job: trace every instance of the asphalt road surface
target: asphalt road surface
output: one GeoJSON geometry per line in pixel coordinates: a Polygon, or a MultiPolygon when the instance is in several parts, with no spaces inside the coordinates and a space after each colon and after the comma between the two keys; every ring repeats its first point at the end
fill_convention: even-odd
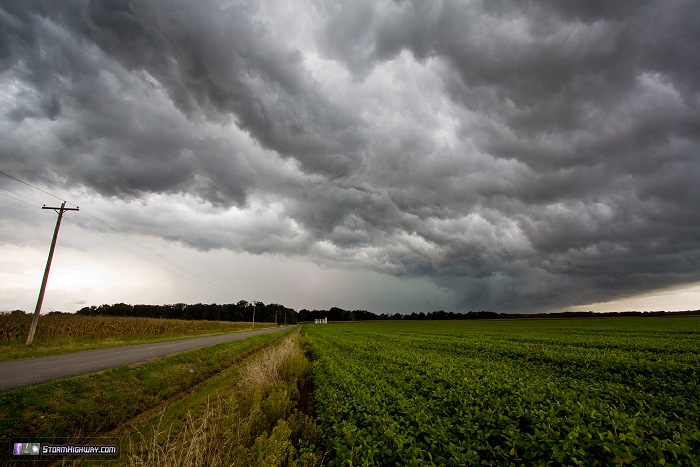
{"type": "Polygon", "coordinates": [[[256,335],[279,331],[286,327],[277,327],[258,330],[172,341],[112,348],[40,357],[18,359],[0,362],[0,392],[21,387],[34,385],[51,380],[92,373],[124,365],[139,363],[151,359],[240,339],[244,339],[256,335]]]}

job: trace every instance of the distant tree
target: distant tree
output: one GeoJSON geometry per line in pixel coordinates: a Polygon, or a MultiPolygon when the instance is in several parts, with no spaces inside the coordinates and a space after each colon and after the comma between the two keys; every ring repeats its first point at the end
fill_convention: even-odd
{"type": "Polygon", "coordinates": [[[274,322],[275,316],[278,324],[283,324],[285,321],[285,317],[287,318],[287,322],[289,323],[291,314],[293,314],[293,310],[285,307],[280,304],[271,304],[267,306],[271,313],[272,319],[274,322]]]}
{"type": "Polygon", "coordinates": [[[312,320],[313,319],[310,311],[306,309],[302,309],[298,311],[297,316],[297,322],[307,322],[312,320]]]}
{"type": "Polygon", "coordinates": [[[89,316],[94,316],[98,314],[98,307],[94,305],[89,307],[85,307],[78,311],[77,314],[89,316]]]}
{"type": "Polygon", "coordinates": [[[366,310],[354,310],[353,312],[355,320],[376,320],[379,316],[374,313],[370,312],[366,310]]]}
{"type": "MultiPolygon", "coordinates": [[[[332,307],[329,311],[328,309],[327,316],[329,321],[343,321],[345,316],[345,312],[346,311],[341,308],[336,307],[332,307]]],[[[323,316],[318,316],[318,318],[323,318],[323,316]]]]}
{"type": "Polygon", "coordinates": [[[109,315],[114,316],[147,316],[144,309],[143,310],[143,305],[136,305],[137,309],[135,311],[135,307],[124,303],[119,303],[110,307],[109,311],[109,315]]]}

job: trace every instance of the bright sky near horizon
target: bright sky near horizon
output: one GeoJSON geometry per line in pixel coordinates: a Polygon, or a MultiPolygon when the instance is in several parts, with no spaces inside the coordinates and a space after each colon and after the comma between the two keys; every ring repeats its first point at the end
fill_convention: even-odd
{"type": "Polygon", "coordinates": [[[514,312],[700,309],[700,10],[692,0],[639,2],[310,0],[94,1],[11,0],[0,3],[0,262],[0,309],[33,311],[57,214],[40,206],[80,205],[63,221],[43,309],[69,311],[105,303],[224,303],[255,300],[292,307],[366,309],[377,313],[484,310],[514,312]]]}

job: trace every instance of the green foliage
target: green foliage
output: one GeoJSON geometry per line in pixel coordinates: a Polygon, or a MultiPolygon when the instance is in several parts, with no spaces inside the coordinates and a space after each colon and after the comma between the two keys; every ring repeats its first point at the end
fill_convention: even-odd
{"type": "Polygon", "coordinates": [[[254,317],[256,323],[269,322],[295,324],[297,314],[291,309],[278,304],[265,304],[261,302],[250,302],[242,300],[237,303],[225,304],[188,304],[182,303],[162,305],[134,305],[119,303],[111,305],[105,304],[98,306],[84,307],[76,312],[80,315],[109,317],[107,316],[162,318],[188,320],[241,321],[252,322],[254,317]]]}
{"type": "Polygon", "coordinates": [[[280,466],[284,465],[315,466],[321,463],[320,449],[314,444],[321,436],[313,418],[299,410],[301,391],[309,374],[309,365],[302,351],[300,334],[296,332],[262,352],[258,352],[239,367],[239,371],[202,388],[162,414],[155,425],[150,424],[139,430],[140,441],[128,440],[129,450],[125,460],[129,465],[148,466],[203,466],[207,465],[280,466]],[[206,404],[199,403],[206,394],[206,404]]]}
{"type": "Polygon", "coordinates": [[[280,338],[279,333],[269,333],[149,361],[135,366],[123,366],[99,373],[53,381],[26,388],[12,390],[0,394],[0,444],[7,442],[16,435],[67,438],[79,440],[105,433],[133,417],[191,389],[220,372],[241,361],[280,338]]]}
{"type": "Polygon", "coordinates": [[[333,450],[332,465],[698,465],[700,455],[700,318],[623,319],[488,322],[370,323],[304,327],[314,359],[313,374],[318,422],[333,450]]]}

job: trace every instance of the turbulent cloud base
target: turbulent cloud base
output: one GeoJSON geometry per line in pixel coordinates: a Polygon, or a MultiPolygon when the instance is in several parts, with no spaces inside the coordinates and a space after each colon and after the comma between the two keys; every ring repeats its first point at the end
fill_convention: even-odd
{"type": "MultiPolygon", "coordinates": [[[[336,270],[367,271],[413,280],[424,279],[449,292],[451,309],[538,311],[612,300],[700,281],[700,28],[700,11],[692,1],[623,2],[335,1],[44,1],[22,0],[0,4],[0,103],[0,159],[3,170],[50,190],[71,189],[115,203],[110,220],[130,234],[158,237],[202,251],[216,250],[296,258],[336,270]],[[158,199],[179,200],[177,204],[157,203],[158,199]]],[[[6,227],[2,239],[9,244],[22,244],[6,227]]],[[[29,222],[20,210],[12,218],[13,225],[29,222]]]]}

